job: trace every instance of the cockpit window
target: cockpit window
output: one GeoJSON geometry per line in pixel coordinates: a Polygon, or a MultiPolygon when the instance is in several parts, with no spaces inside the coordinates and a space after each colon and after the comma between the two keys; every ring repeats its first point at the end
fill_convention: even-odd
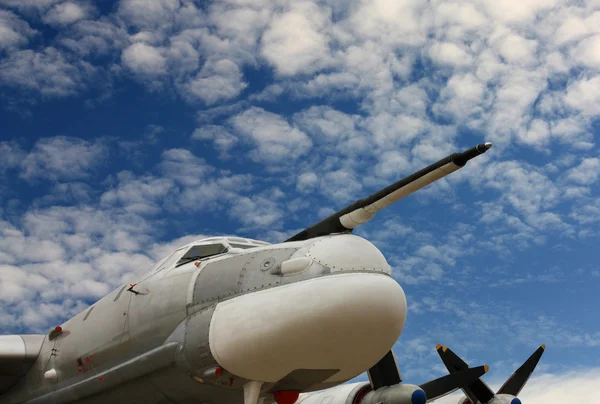
{"type": "Polygon", "coordinates": [[[180,266],[184,264],[204,258],[216,255],[221,254],[227,251],[227,247],[223,244],[219,243],[218,244],[198,245],[191,247],[180,259],[177,263],[176,267],[180,266]]]}

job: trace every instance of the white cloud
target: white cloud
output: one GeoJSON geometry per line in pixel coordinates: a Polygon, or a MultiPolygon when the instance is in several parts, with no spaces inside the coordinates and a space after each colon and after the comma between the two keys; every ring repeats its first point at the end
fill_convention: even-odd
{"type": "Polygon", "coordinates": [[[456,44],[449,42],[444,42],[440,43],[434,43],[429,49],[429,57],[437,64],[442,66],[457,67],[457,68],[470,66],[472,63],[472,58],[466,51],[456,44]]]}
{"type": "Polygon", "coordinates": [[[426,37],[425,32],[421,27],[421,14],[426,5],[417,1],[408,1],[404,2],[383,0],[369,1],[364,0],[350,9],[349,25],[348,29],[352,36],[348,40],[355,38],[374,41],[381,44],[385,47],[398,47],[402,45],[419,46],[424,42],[426,37]]]}
{"type": "Polygon", "coordinates": [[[228,151],[238,143],[238,138],[230,133],[227,129],[221,126],[213,125],[205,125],[194,130],[191,138],[195,140],[211,140],[217,149],[224,153],[228,151]]]}
{"type": "Polygon", "coordinates": [[[319,180],[317,174],[313,172],[306,172],[299,175],[297,179],[296,185],[296,189],[302,192],[310,191],[312,189],[318,184],[319,180]]]}
{"type": "Polygon", "coordinates": [[[351,201],[351,199],[356,198],[359,192],[363,188],[362,185],[361,176],[356,174],[353,170],[346,168],[341,168],[327,172],[321,177],[320,186],[320,190],[323,195],[337,203],[351,201]]]}
{"type": "Polygon", "coordinates": [[[212,105],[216,103],[229,100],[236,97],[247,87],[247,83],[243,81],[243,76],[238,66],[232,61],[225,59],[226,60],[209,61],[202,69],[197,76],[184,85],[185,90],[191,98],[199,98],[208,105],[212,105]]]}
{"type": "Polygon", "coordinates": [[[31,13],[43,11],[49,8],[54,4],[62,0],[1,0],[0,4],[7,7],[14,8],[25,13],[31,13]]]}
{"type": "Polygon", "coordinates": [[[196,186],[203,182],[206,176],[214,170],[212,166],[208,165],[205,160],[196,156],[186,149],[169,149],[162,152],[162,160],[159,165],[160,169],[166,178],[174,179],[176,183],[186,187],[191,187],[196,186]]]}
{"type": "Polygon", "coordinates": [[[235,199],[232,203],[230,214],[238,219],[248,228],[253,228],[278,229],[283,227],[283,222],[284,212],[279,205],[278,200],[284,196],[282,192],[278,189],[271,189],[259,195],[255,195],[248,197],[243,196],[235,199]]]}
{"type": "Polygon", "coordinates": [[[540,73],[532,73],[525,70],[516,70],[505,76],[495,93],[495,98],[492,109],[491,121],[489,127],[493,134],[495,132],[496,136],[506,139],[524,130],[527,126],[532,112],[531,108],[542,90],[544,90],[547,84],[540,73]]]}
{"type": "Polygon", "coordinates": [[[155,260],[148,257],[148,251],[151,247],[148,224],[135,215],[110,209],[98,210],[88,206],[70,207],[56,206],[51,208],[31,209],[18,219],[20,227],[16,227],[6,222],[0,222],[0,305],[3,311],[10,310],[14,322],[10,324],[1,321],[0,326],[7,332],[16,327],[25,327],[32,332],[41,330],[81,311],[89,301],[100,298],[121,283],[134,280],[137,275],[149,269],[155,260]]]}
{"type": "Polygon", "coordinates": [[[531,123],[529,129],[525,132],[520,132],[518,137],[520,141],[534,147],[539,147],[546,146],[550,138],[550,129],[548,123],[543,120],[539,119],[534,119],[531,123]]]}
{"type": "Polygon", "coordinates": [[[261,8],[256,3],[240,4],[240,8],[231,8],[231,4],[213,3],[211,12],[208,16],[216,26],[222,36],[230,38],[236,42],[242,44],[246,47],[253,47],[258,41],[261,34],[271,19],[271,10],[265,7],[261,8]]]}
{"type": "Polygon", "coordinates": [[[34,35],[36,31],[31,28],[28,23],[24,21],[10,11],[0,10],[0,50],[19,47],[26,45],[28,42],[30,37],[34,35]]]}
{"type": "Polygon", "coordinates": [[[558,202],[559,193],[556,187],[550,179],[533,166],[515,161],[506,161],[497,163],[490,163],[479,176],[478,176],[485,186],[498,190],[501,195],[501,199],[507,202],[514,208],[523,214],[528,215],[532,215],[549,208],[558,202]]]}
{"type": "Polygon", "coordinates": [[[0,161],[0,173],[4,170],[15,168],[19,166],[26,154],[17,143],[13,142],[0,142],[0,155],[4,157],[0,161]]]}
{"type": "Polygon", "coordinates": [[[490,102],[485,99],[488,92],[485,85],[476,76],[471,73],[462,74],[456,73],[450,77],[445,87],[441,90],[439,99],[433,107],[434,111],[443,115],[450,117],[458,123],[462,123],[469,126],[477,126],[481,123],[473,120],[482,120],[481,116],[489,106],[490,102]]]}
{"type": "Polygon", "coordinates": [[[378,176],[386,178],[397,178],[408,171],[412,167],[407,157],[407,153],[400,151],[389,151],[382,154],[378,163],[375,168],[375,172],[378,176]]]}
{"type": "MultiPolygon", "coordinates": [[[[597,387],[597,381],[600,377],[600,369],[596,368],[582,368],[580,369],[557,373],[534,373],[529,380],[519,396],[523,403],[532,404],[556,404],[569,403],[594,404],[600,401],[600,391],[597,387]]],[[[456,393],[434,401],[440,404],[454,404],[458,401],[459,397],[465,397],[460,393],[456,393]]],[[[491,383],[490,386],[495,392],[501,383],[491,383]]]]}
{"type": "Polygon", "coordinates": [[[135,43],[124,49],[121,57],[124,64],[135,73],[151,76],[166,73],[166,60],[158,48],[141,43],[135,43]]]}
{"type": "Polygon", "coordinates": [[[551,8],[557,4],[558,0],[499,0],[497,1],[486,1],[484,4],[487,10],[493,18],[502,22],[513,23],[527,23],[534,19],[539,12],[551,8]]]}
{"type": "Polygon", "coordinates": [[[446,34],[454,39],[465,39],[466,35],[471,34],[473,30],[480,29],[488,20],[482,11],[477,9],[475,5],[467,2],[443,2],[430,10],[434,15],[434,19],[433,24],[441,31],[443,30],[446,34]]]}
{"type": "Polygon", "coordinates": [[[325,67],[331,63],[328,36],[324,31],[330,24],[330,16],[328,10],[308,1],[293,2],[292,9],[281,14],[275,16],[272,22],[262,36],[261,45],[261,53],[275,68],[278,73],[284,76],[312,73],[325,67]]]}
{"type": "Polygon", "coordinates": [[[87,3],[79,3],[71,1],[61,3],[57,4],[47,12],[43,19],[44,22],[51,25],[68,25],[80,20],[88,18],[92,12],[92,6],[87,3]]]}
{"type": "Polygon", "coordinates": [[[175,17],[175,13],[180,7],[180,0],[124,0],[119,3],[118,15],[126,21],[129,25],[140,28],[155,29],[171,25],[175,17]]]}
{"type": "Polygon", "coordinates": [[[596,90],[600,87],[600,75],[587,79],[588,78],[583,78],[569,85],[564,100],[566,105],[588,116],[596,116],[598,111],[600,110],[600,92],[596,90]]]}
{"type": "Polygon", "coordinates": [[[93,66],[83,61],[70,62],[58,49],[52,47],[48,47],[40,51],[24,50],[11,53],[8,57],[0,61],[0,83],[6,86],[22,87],[30,90],[39,91],[43,96],[54,97],[62,97],[78,93],[89,79],[93,77],[96,70],[93,66]]]}
{"type": "Polygon", "coordinates": [[[137,178],[130,172],[122,172],[116,175],[118,182],[116,186],[102,194],[100,201],[103,206],[123,206],[127,212],[138,214],[150,214],[152,215],[160,213],[162,206],[162,201],[174,187],[173,181],[163,178],[157,178],[149,176],[137,178]]]}
{"type": "Polygon", "coordinates": [[[231,118],[230,121],[235,131],[241,135],[248,141],[252,143],[255,147],[249,154],[253,161],[264,162],[271,164],[294,160],[308,152],[312,145],[310,138],[304,133],[298,129],[292,126],[282,116],[266,111],[261,108],[253,107],[231,118]]]}
{"type": "Polygon", "coordinates": [[[502,38],[498,42],[498,52],[509,64],[524,65],[530,65],[536,63],[538,59],[536,56],[537,42],[533,40],[526,39],[519,35],[509,34],[502,38]]]}
{"type": "Polygon", "coordinates": [[[558,45],[562,45],[574,41],[578,40],[585,36],[589,33],[589,30],[584,21],[584,20],[577,16],[570,16],[564,21],[562,23],[555,33],[555,41],[558,45]]]}
{"type": "Polygon", "coordinates": [[[312,140],[323,148],[344,154],[355,154],[368,152],[369,146],[368,134],[362,128],[364,125],[364,119],[358,115],[352,115],[344,113],[327,106],[313,106],[294,115],[293,120],[303,131],[310,135],[312,140]]]}
{"type": "Polygon", "coordinates": [[[21,164],[22,169],[21,177],[31,181],[38,179],[47,179],[55,181],[66,179],[79,179],[88,177],[93,169],[102,164],[108,156],[108,148],[102,141],[90,142],[77,138],[57,136],[50,138],[42,138],[37,142],[32,150],[24,159],[21,164]]]}
{"type": "Polygon", "coordinates": [[[586,158],[582,160],[579,166],[572,168],[566,172],[566,179],[574,182],[581,185],[590,185],[597,181],[600,174],[600,158],[586,158]]]}
{"type": "Polygon", "coordinates": [[[600,69],[600,34],[585,39],[575,48],[574,53],[576,59],[581,65],[596,69],[600,69]]]}
{"type": "Polygon", "coordinates": [[[58,40],[61,45],[84,58],[90,55],[101,56],[109,54],[114,51],[124,48],[129,43],[129,39],[125,27],[116,25],[109,20],[101,19],[95,20],[82,20],[75,23],[70,26],[68,31],[64,32],[60,35],[58,40]]]}
{"type": "Polygon", "coordinates": [[[570,217],[582,224],[593,224],[600,221],[600,200],[597,199],[591,203],[580,206],[574,207],[572,213],[571,211],[570,217]]]}

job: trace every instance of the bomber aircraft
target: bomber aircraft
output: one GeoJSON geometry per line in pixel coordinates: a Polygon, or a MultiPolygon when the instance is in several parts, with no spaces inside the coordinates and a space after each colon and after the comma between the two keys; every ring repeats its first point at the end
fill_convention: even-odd
{"type": "MultiPolygon", "coordinates": [[[[460,399],[458,404],[523,404],[517,396],[523,388],[536,367],[546,347],[543,343],[505,382],[495,394],[486,383],[478,379],[461,388],[466,397],[460,399]]],[[[438,344],[436,349],[444,364],[450,373],[462,371],[469,368],[468,364],[446,346],[442,346],[438,344]]]]}
{"type": "Polygon", "coordinates": [[[300,397],[305,404],[422,404],[475,381],[487,371],[487,366],[463,369],[419,386],[402,383],[392,348],[402,332],[406,320],[407,304],[403,289],[391,276],[391,269],[382,253],[369,241],[351,234],[353,229],[372,218],[376,212],[427,185],[463,167],[471,159],[487,151],[492,143],[485,143],[447,157],[339,211],[279,244],[273,244],[240,237],[214,237],[193,242],[174,251],[133,283],[123,285],[76,316],[53,328],[45,335],[0,335],[0,404],[56,404],[69,403],[92,404],[199,404],[294,404],[300,397]],[[354,385],[342,384],[366,371],[371,382],[354,385]]]}

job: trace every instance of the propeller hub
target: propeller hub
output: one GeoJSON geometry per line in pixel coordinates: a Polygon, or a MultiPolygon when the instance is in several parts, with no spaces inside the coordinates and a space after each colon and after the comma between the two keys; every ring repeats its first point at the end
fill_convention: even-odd
{"type": "Polygon", "coordinates": [[[424,391],[420,389],[413,391],[411,398],[412,404],[426,404],[427,399],[424,391]]]}
{"type": "Polygon", "coordinates": [[[511,400],[510,404],[522,404],[521,400],[520,399],[515,397],[515,398],[511,400]]]}

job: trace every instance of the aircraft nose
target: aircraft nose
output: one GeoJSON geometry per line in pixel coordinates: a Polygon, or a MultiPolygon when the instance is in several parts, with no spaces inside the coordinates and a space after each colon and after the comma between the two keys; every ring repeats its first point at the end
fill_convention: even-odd
{"type": "Polygon", "coordinates": [[[401,286],[388,275],[375,273],[348,273],[331,275],[290,284],[238,297],[219,303],[216,308],[210,326],[209,343],[212,354],[219,364],[230,372],[246,379],[268,382],[276,382],[297,369],[338,370],[326,382],[334,382],[347,380],[358,375],[373,365],[389,351],[400,335],[406,319],[406,298],[401,286]]]}

